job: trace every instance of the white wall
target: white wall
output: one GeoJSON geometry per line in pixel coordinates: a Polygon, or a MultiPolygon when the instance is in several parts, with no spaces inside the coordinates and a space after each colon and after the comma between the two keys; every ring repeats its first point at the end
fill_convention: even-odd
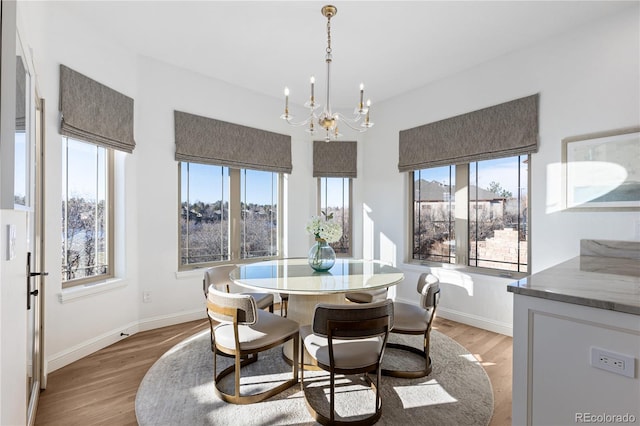
{"type": "MultiPolygon", "coordinates": [[[[33,49],[40,90],[46,101],[46,204],[47,210],[46,253],[48,270],[46,308],[46,358],[52,370],[120,338],[120,331],[131,332],[204,316],[200,271],[178,273],[178,169],[174,158],[173,109],[292,135],[293,173],[287,178],[285,225],[287,231],[284,256],[305,256],[312,239],[304,233],[305,223],[315,211],[315,181],[312,177],[312,149],[304,131],[290,127],[278,119],[283,100],[268,98],[149,58],[139,57],[101,37],[93,29],[69,24],[70,18],[53,5],[20,3],[33,24],[27,44],[33,49]],[[108,291],[95,293],[96,287],[83,290],[83,296],[60,303],[59,250],[60,244],[61,154],[58,127],[58,65],[62,63],[135,99],[135,152],[118,158],[118,281],[107,285],[108,291]],[[151,291],[151,303],[142,304],[142,291],[151,291]]],[[[630,12],[496,60],[376,106],[376,126],[361,138],[358,150],[359,176],[354,185],[354,236],[355,256],[383,258],[406,270],[406,284],[396,290],[399,299],[414,300],[416,278],[424,268],[406,264],[406,211],[407,176],[397,171],[398,131],[535,93],[540,92],[540,152],[532,156],[532,222],[533,268],[535,272],[578,254],[579,238],[633,239],[637,213],[574,213],[546,210],[554,202],[547,187],[558,188],[560,184],[548,170],[560,163],[560,140],[567,136],[627,126],[638,123],[638,21],[630,12]]],[[[509,334],[511,329],[512,301],[505,288],[509,280],[447,274],[443,279],[443,294],[440,312],[444,315],[509,334]]]]}
{"type": "Polygon", "coordinates": [[[58,106],[59,64],[64,64],[131,97],[136,98],[136,56],[96,35],[93,29],[65,14],[55,7],[36,3],[25,2],[19,4],[19,11],[24,15],[26,43],[33,51],[37,80],[40,96],[45,99],[45,143],[44,147],[45,165],[45,254],[46,270],[50,273],[46,280],[45,315],[45,340],[44,355],[50,369],[55,369],[122,338],[120,333],[137,324],[139,305],[137,298],[137,262],[134,256],[136,245],[135,231],[138,215],[136,201],[136,156],[119,155],[117,159],[116,188],[117,186],[116,204],[120,206],[120,214],[116,215],[117,280],[113,280],[107,285],[80,288],[66,294],[67,300],[62,304],[60,252],[61,236],[59,225],[61,221],[62,156],[58,106]],[[124,204],[128,208],[124,215],[124,204]]]}
{"type": "MultiPolygon", "coordinates": [[[[179,202],[178,195],[178,164],[175,160],[174,110],[181,111],[281,133],[290,133],[292,129],[277,120],[281,102],[249,92],[209,78],[147,58],[140,58],[138,62],[138,74],[139,90],[136,102],[141,113],[136,119],[136,130],[139,135],[135,152],[141,172],[138,176],[138,204],[141,209],[137,229],[138,251],[136,256],[141,272],[139,281],[140,291],[150,291],[152,301],[141,305],[140,317],[145,321],[160,317],[192,312],[199,317],[203,315],[202,270],[177,273],[179,256],[178,245],[179,202]]],[[[313,213],[314,193],[307,188],[315,188],[315,181],[311,176],[311,145],[294,134],[292,141],[292,154],[293,170],[287,181],[289,200],[295,207],[295,214],[287,214],[289,234],[287,256],[305,256],[310,241],[304,231],[306,219],[313,213]]]]}
{"type": "MultiPolygon", "coordinates": [[[[540,149],[531,158],[531,221],[532,273],[579,255],[579,240],[583,238],[625,240],[638,240],[639,212],[612,212],[592,213],[563,211],[559,208],[561,141],[564,137],[638,125],[640,120],[639,23],[637,5],[623,13],[491,61],[376,106],[377,125],[368,136],[363,179],[366,183],[363,200],[370,209],[372,245],[364,248],[377,256],[394,249],[397,253],[396,261],[400,264],[409,257],[405,244],[408,221],[405,214],[409,181],[406,175],[397,171],[399,131],[540,92],[540,149]]],[[[510,334],[513,297],[506,290],[507,279],[494,279],[473,274],[464,275],[445,270],[446,274],[439,311],[441,315],[510,334]]],[[[421,268],[401,264],[407,273],[405,281],[411,284],[397,288],[398,298],[415,301],[415,283],[421,268]]]]}

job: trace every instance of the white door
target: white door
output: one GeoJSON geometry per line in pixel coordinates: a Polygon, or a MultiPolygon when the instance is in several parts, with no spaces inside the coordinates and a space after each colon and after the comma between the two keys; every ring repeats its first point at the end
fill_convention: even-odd
{"type": "Polygon", "coordinates": [[[34,201],[32,208],[28,210],[28,221],[27,225],[28,247],[26,266],[28,327],[27,332],[27,402],[27,425],[34,425],[40,389],[44,389],[45,380],[42,374],[43,334],[44,284],[47,273],[43,271],[44,260],[43,253],[43,228],[44,224],[42,210],[43,192],[44,186],[42,182],[42,160],[44,100],[35,97],[35,114],[34,127],[32,168],[34,201]]]}
{"type": "Polygon", "coordinates": [[[26,253],[18,258],[25,259],[24,291],[25,297],[23,308],[26,315],[26,418],[29,425],[34,424],[39,394],[42,384],[42,332],[43,286],[46,273],[42,272],[43,259],[42,254],[42,217],[41,213],[42,199],[42,162],[43,126],[42,126],[44,102],[37,97],[33,75],[20,38],[19,33],[16,37],[16,82],[14,168],[14,209],[23,212],[26,222],[25,236],[26,253]]]}

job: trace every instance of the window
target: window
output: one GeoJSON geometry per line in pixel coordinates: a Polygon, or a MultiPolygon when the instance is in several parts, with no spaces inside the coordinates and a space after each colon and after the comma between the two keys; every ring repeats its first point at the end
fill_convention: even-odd
{"type": "Polygon", "coordinates": [[[276,257],[279,252],[280,230],[278,226],[279,220],[279,199],[281,192],[281,177],[279,173],[241,169],[235,169],[227,167],[186,162],[180,162],[180,268],[196,267],[217,262],[232,261],[242,259],[276,257]]]}
{"type": "Polygon", "coordinates": [[[242,169],[240,173],[241,199],[241,259],[260,257],[275,257],[278,252],[278,185],[279,177],[277,173],[242,169]]]}
{"type": "Polygon", "coordinates": [[[64,137],[63,141],[62,178],[62,274],[63,288],[72,286],[113,276],[113,150],[92,144],[64,137]]]}
{"type": "Polygon", "coordinates": [[[418,170],[412,173],[413,191],[412,201],[413,215],[412,235],[413,239],[412,260],[462,264],[468,266],[524,273],[528,271],[528,155],[476,162],[418,170]]]}
{"type": "Polygon", "coordinates": [[[181,265],[205,263],[229,260],[229,171],[228,167],[204,165],[195,163],[181,163],[181,265]]]}
{"type": "Polygon", "coordinates": [[[447,166],[421,170],[414,172],[413,206],[413,259],[436,261],[448,263],[455,263],[455,213],[454,209],[455,191],[455,166],[447,166]]]}
{"type": "Polygon", "coordinates": [[[331,178],[323,177],[318,179],[319,193],[319,202],[320,210],[329,215],[333,214],[333,220],[342,225],[343,234],[339,241],[330,244],[334,250],[338,255],[351,255],[351,243],[352,239],[351,224],[351,178],[331,178]]]}

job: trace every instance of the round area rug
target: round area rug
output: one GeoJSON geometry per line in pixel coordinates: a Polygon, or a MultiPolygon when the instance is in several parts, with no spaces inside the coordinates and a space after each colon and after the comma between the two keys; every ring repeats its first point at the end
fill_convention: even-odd
{"type": "MultiPolygon", "coordinates": [[[[307,410],[303,392],[298,384],[263,402],[246,405],[235,405],[224,402],[215,395],[213,379],[213,356],[210,346],[209,330],[191,336],[165,353],[149,370],[143,379],[136,395],[135,410],[139,425],[312,425],[317,424],[307,410]]],[[[434,369],[429,376],[418,379],[404,379],[382,376],[381,383],[382,415],[378,425],[488,425],[493,412],[493,392],[488,376],[477,360],[463,347],[445,335],[434,330],[431,334],[431,356],[434,369]]],[[[291,372],[291,367],[282,359],[281,347],[260,354],[257,362],[242,369],[241,393],[256,393],[284,381],[291,372]]],[[[373,410],[375,397],[357,376],[339,376],[336,380],[336,413],[343,418],[365,414],[373,410]]],[[[328,406],[328,374],[322,371],[305,371],[305,389],[309,398],[328,406]]],[[[410,354],[386,348],[384,362],[385,368],[409,368],[420,360],[410,354]]],[[[419,347],[421,336],[406,336],[391,334],[389,340],[407,343],[419,347]]],[[[218,356],[218,371],[232,363],[231,359],[218,356]]],[[[220,384],[226,388],[233,388],[233,374],[220,384]]]]}

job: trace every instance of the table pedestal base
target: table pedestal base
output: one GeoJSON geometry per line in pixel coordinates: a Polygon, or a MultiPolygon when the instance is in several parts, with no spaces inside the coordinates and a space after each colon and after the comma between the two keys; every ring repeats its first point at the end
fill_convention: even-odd
{"type": "MultiPolygon", "coordinates": [[[[346,304],[344,293],[334,293],[322,295],[310,295],[290,294],[289,297],[287,317],[297,322],[301,325],[307,325],[312,323],[314,310],[317,303],[346,304]]],[[[290,341],[283,346],[283,355],[287,360],[291,362],[293,357],[293,343],[290,341]]],[[[312,365],[311,359],[305,350],[305,365],[312,365]]]]}

